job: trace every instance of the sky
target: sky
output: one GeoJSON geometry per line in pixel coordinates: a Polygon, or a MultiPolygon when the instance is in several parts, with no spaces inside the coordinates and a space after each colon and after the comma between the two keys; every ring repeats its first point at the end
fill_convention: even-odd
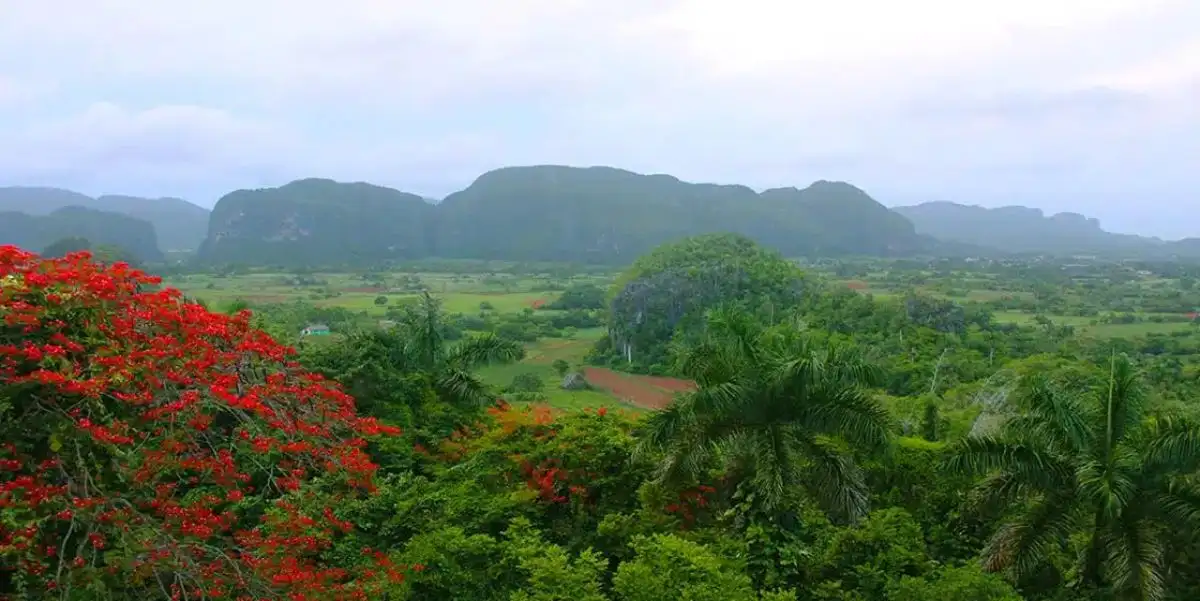
{"type": "Polygon", "coordinates": [[[888,206],[943,200],[988,206],[1019,204],[1098,217],[1108,230],[1176,238],[1200,234],[1200,3],[1195,0],[738,0],[337,0],[89,0],[0,0],[0,185],[51,185],[86,192],[182,197],[207,207],[232,189],[275,186],[306,176],[370,182],[436,198],[467,186],[481,173],[501,166],[539,164],[610,165],[647,173],[668,173],[688,181],[802,187],[818,179],[851,181],[888,206]]]}

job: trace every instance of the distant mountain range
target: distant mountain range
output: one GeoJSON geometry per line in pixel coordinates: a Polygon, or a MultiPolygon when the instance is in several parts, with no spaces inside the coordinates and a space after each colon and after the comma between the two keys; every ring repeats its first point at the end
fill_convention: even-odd
{"type": "Polygon", "coordinates": [[[726,231],[741,233],[795,256],[863,254],[885,256],[904,256],[937,251],[939,242],[916,233],[911,223],[848,183],[820,181],[804,189],[784,188],[758,193],[745,186],[686,183],[667,175],[644,175],[608,167],[537,166],[504,168],[483,174],[468,187],[434,205],[415,195],[362,183],[348,184],[316,179],[299,180],[278,188],[234,191],[219,200],[211,216],[208,238],[199,251],[200,259],[213,262],[319,263],[362,262],[431,256],[536,261],[568,261],[623,264],[667,240],[699,233],[726,231]]]}
{"type": "Polygon", "coordinates": [[[75,237],[84,238],[94,245],[106,245],[119,247],[140,261],[149,262],[163,261],[163,256],[157,244],[154,228],[149,222],[118,213],[98,210],[77,206],[64,206],[44,215],[33,215],[11,211],[0,211],[0,244],[12,244],[39,252],[55,242],[67,238],[75,237]]]}
{"type": "Polygon", "coordinates": [[[94,198],[73,191],[46,187],[0,187],[0,212],[19,212],[34,216],[46,216],[65,207],[80,207],[102,212],[118,213],[148,222],[153,228],[158,248],[165,250],[196,250],[206,237],[210,210],[177,198],[160,198],[154,199],[120,195],[107,195],[94,198]]]}
{"type": "Polygon", "coordinates": [[[1065,255],[1093,255],[1123,257],[1160,257],[1200,255],[1200,237],[1170,243],[1156,238],[1114,233],[1103,230],[1099,221],[1076,213],[1062,213],[1047,215],[1039,209],[1020,206],[989,208],[939,201],[912,206],[894,207],[894,211],[908,218],[919,232],[944,241],[968,243],[996,249],[1007,253],[1065,255]]]}
{"type": "MultiPolygon", "coordinates": [[[[176,198],[149,199],[125,196],[92,197],[54,188],[0,188],[0,211],[19,212],[44,220],[38,228],[0,225],[0,243],[22,243],[38,250],[51,242],[46,236],[82,236],[88,219],[112,223],[112,213],[148,225],[161,250],[197,250],[197,259],[206,262],[288,266],[362,264],[388,260],[430,257],[624,264],[667,240],[707,232],[737,232],[796,257],[1041,254],[1129,257],[1200,257],[1200,238],[1174,242],[1103,231],[1098,221],[1071,212],[1048,216],[1040,210],[1016,206],[992,209],[940,201],[889,209],[858,188],[845,182],[819,181],[805,188],[780,188],[757,192],[745,186],[689,183],[668,175],[646,175],[609,167],[544,166],[502,168],[483,174],[468,187],[439,201],[367,183],[341,183],[325,179],[301,179],[276,188],[234,191],[222,197],[211,211],[176,198]],[[69,206],[89,209],[91,218],[64,221],[54,213],[69,206]]],[[[91,233],[108,239],[95,241],[147,252],[144,234],[138,227],[117,228],[133,237],[123,242],[90,226],[91,233]]],[[[21,218],[0,216],[17,223],[21,218]]]]}

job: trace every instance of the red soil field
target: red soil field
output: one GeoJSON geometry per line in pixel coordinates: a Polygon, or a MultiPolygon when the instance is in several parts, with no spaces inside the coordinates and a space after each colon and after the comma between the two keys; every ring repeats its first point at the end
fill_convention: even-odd
{"type": "Polygon", "coordinates": [[[380,287],[365,286],[363,287],[352,287],[344,288],[342,292],[357,293],[374,293],[383,292],[387,289],[380,287]]]}
{"type": "Polygon", "coordinates": [[[586,367],[583,373],[588,382],[594,386],[608,391],[615,396],[636,406],[648,409],[662,409],[672,400],[675,392],[694,390],[696,385],[689,381],[666,377],[637,375],[621,373],[606,368],[586,367]]]}

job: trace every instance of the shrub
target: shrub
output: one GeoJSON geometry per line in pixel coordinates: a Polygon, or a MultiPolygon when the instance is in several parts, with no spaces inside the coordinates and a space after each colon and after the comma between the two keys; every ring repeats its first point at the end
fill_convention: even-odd
{"type": "Polygon", "coordinates": [[[563,359],[557,359],[553,362],[552,366],[555,371],[560,378],[565,377],[567,373],[570,369],[570,364],[563,359]]]}
{"type": "Polygon", "coordinates": [[[544,388],[544,383],[541,377],[534,373],[530,372],[523,372],[514,376],[511,382],[505,391],[511,393],[534,392],[541,392],[544,388]]]}

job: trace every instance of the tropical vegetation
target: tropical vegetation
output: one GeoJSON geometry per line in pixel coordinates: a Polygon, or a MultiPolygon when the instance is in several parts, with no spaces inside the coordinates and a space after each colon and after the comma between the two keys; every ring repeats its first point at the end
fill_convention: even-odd
{"type": "MultiPolygon", "coordinates": [[[[204,274],[206,284],[185,294],[113,257],[94,257],[71,242],[46,259],[8,246],[0,254],[0,599],[222,599],[488,601],[638,601],[716,599],[784,601],[913,601],[944,598],[984,601],[1184,600],[1200,595],[1198,362],[1194,273],[1186,264],[1092,265],[926,262],[795,264],[736,235],[678,241],[640,260],[605,293],[599,279],[562,284],[546,305],[501,310],[505,296],[438,294],[429,269],[341,275],[370,283],[360,310],[336,305],[327,273],[289,273],[279,286],[306,295],[285,303],[200,302],[208,285],[238,276],[204,274]],[[555,405],[546,380],[610,371],[550,351],[593,346],[594,338],[575,339],[577,324],[608,325],[589,358],[612,367],[612,330],[624,290],[665,271],[721,292],[642,332],[655,358],[635,367],[691,381],[661,410],[614,400],[601,406],[555,405]],[[1096,334],[1151,324],[1164,331],[1129,336],[1096,334]],[[296,332],[319,321],[332,335],[299,339],[296,332]],[[733,287],[705,273],[742,276],[733,287]]],[[[513,281],[486,266],[484,275],[502,289],[513,281]]],[[[460,284],[468,276],[451,273],[438,285],[460,284]]]]}

